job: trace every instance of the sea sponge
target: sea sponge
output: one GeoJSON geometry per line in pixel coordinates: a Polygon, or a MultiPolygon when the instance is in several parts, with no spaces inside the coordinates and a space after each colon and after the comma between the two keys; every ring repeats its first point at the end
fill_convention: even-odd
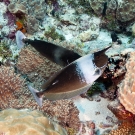
{"type": "Polygon", "coordinates": [[[67,135],[66,131],[60,126],[57,124],[53,122],[52,122],[40,112],[38,111],[31,111],[26,109],[24,110],[8,109],[0,112],[0,134],[12,135],[16,135],[21,133],[23,135],[57,135],[67,135]]]}
{"type": "Polygon", "coordinates": [[[135,114],[135,74],[134,76],[135,68],[135,52],[131,52],[130,54],[130,58],[126,64],[126,68],[127,70],[124,81],[123,80],[122,84],[119,89],[119,99],[121,103],[125,108],[127,110],[130,112],[133,112],[131,113],[135,114]]]}

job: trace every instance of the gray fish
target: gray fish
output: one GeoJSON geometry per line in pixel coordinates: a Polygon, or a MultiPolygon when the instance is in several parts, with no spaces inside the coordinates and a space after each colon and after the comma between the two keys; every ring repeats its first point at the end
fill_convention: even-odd
{"type": "Polygon", "coordinates": [[[112,46],[109,46],[109,47],[100,51],[96,52],[95,53],[86,55],[78,59],[71,63],[55,74],[46,82],[42,85],[42,87],[43,91],[39,91],[33,88],[29,85],[28,86],[28,87],[32,93],[35,99],[40,106],[42,106],[42,102],[44,95],[46,99],[48,99],[54,101],[54,100],[67,99],[71,98],[86,92],[88,90],[95,80],[99,78],[102,74],[107,64],[108,60],[108,58],[106,54],[105,56],[105,51],[109,49],[112,46]]]}

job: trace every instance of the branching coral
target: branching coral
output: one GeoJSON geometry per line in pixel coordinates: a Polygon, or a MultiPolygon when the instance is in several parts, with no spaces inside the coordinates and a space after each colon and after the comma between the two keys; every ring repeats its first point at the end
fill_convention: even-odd
{"type": "Polygon", "coordinates": [[[18,62],[17,65],[18,69],[24,73],[32,72],[34,70],[42,63],[43,63],[43,59],[41,58],[33,52],[30,50],[26,48],[23,48],[19,54],[18,62]]]}
{"type": "MultiPolygon", "coordinates": [[[[42,56],[33,48],[28,46],[28,47],[22,49],[19,55],[18,62],[17,61],[17,66],[18,68],[21,72],[26,74],[31,72],[35,72],[39,74],[39,76],[43,76],[44,78],[45,79],[46,79],[60,69],[61,69],[59,65],[57,65],[49,60],[42,56]]],[[[34,76],[32,77],[31,75],[28,76],[32,79],[32,78],[36,76],[34,76]]]]}
{"type": "Polygon", "coordinates": [[[45,113],[51,118],[58,122],[59,123],[64,127],[68,127],[73,128],[77,131],[79,127],[80,122],[79,117],[79,112],[77,108],[75,107],[74,103],[70,100],[61,100],[52,102],[52,101],[45,100],[41,109],[33,98],[30,92],[24,84],[24,80],[23,80],[19,77],[20,76],[15,74],[13,69],[9,67],[0,66],[0,99],[1,103],[0,105],[0,109],[11,108],[21,109],[24,108],[36,109],[40,110],[45,113]]]}
{"type": "Polygon", "coordinates": [[[24,80],[23,80],[19,77],[20,76],[15,74],[13,69],[9,67],[7,67],[1,66],[0,69],[0,95],[1,107],[4,108],[13,104],[15,102],[11,100],[17,97],[16,96],[18,97],[19,96],[19,90],[23,88],[24,84],[24,80]],[[17,93],[18,95],[14,94],[17,93]]]}
{"type": "Polygon", "coordinates": [[[22,133],[24,135],[43,135],[47,134],[48,135],[67,135],[66,131],[60,126],[57,124],[51,121],[40,112],[38,111],[23,110],[8,109],[0,112],[0,133],[13,135],[22,133]]]}

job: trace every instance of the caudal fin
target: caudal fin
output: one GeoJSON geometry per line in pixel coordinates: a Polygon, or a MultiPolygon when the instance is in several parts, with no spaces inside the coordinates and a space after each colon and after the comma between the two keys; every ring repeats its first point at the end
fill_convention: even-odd
{"type": "Polygon", "coordinates": [[[16,35],[16,42],[19,49],[22,49],[20,48],[24,47],[24,42],[22,40],[26,38],[26,37],[22,32],[18,30],[15,35],[16,35]]]}
{"type": "Polygon", "coordinates": [[[29,85],[28,86],[28,87],[34,97],[34,98],[40,107],[42,106],[42,101],[43,101],[42,97],[38,97],[37,94],[39,91],[35,89],[29,85]]]}

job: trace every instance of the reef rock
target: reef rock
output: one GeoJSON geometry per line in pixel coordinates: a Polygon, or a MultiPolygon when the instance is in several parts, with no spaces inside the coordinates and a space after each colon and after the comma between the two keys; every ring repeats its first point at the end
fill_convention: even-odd
{"type": "Polygon", "coordinates": [[[7,6],[2,2],[0,2],[0,29],[4,27],[2,26],[5,26],[7,23],[8,22],[6,18],[4,16],[4,12],[5,14],[7,10],[7,6]]]}
{"type": "Polygon", "coordinates": [[[104,7],[104,3],[106,3],[106,0],[90,0],[89,3],[90,1],[90,5],[96,14],[101,15],[103,11],[104,7]]]}
{"type": "Polygon", "coordinates": [[[21,0],[17,1],[19,0],[14,0],[9,2],[11,3],[8,5],[8,9],[11,13],[16,14],[20,13],[20,12],[24,14],[26,18],[26,25],[27,33],[32,34],[38,30],[39,25],[39,21],[42,21],[44,18],[46,14],[46,4],[44,0],[36,1],[38,0],[30,1],[32,0],[25,1],[21,0]]]}
{"type": "Polygon", "coordinates": [[[135,10],[134,9],[135,5],[135,1],[133,0],[128,1],[130,0],[124,0],[120,1],[122,0],[117,0],[118,5],[116,13],[116,16],[117,20],[122,21],[120,22],[124,22],[129,21],[135,18],[134,13],[135,15],[135,10]]]}
{"type": "Polygon", "coordinates": [[[97,38],[99,34],[99,29],[100,19],[96,18],[91,18],[92,20],[90,24],[89,25],[89,29],[81,33],[80,34],[79,36],[80,40],[84,42],[87,41],[97,38]]]}
{"type": "Polygon", "coordinates": [[[35,111],[25,110],[8,109],[0,112],[0,134],[14,135],[18,134],[29,135],[48,135],[67,135],[66,131],[60,126],[57,124],[53,122],[52,122],[40,112],[39,111],[35,111]]]}

